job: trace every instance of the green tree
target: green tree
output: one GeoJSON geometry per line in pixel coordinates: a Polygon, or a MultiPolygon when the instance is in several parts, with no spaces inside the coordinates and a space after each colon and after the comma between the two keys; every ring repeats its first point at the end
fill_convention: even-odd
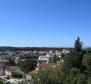
{"type": "MultiPolygon", "coordinates": [[[[43,71],[40,71],[34,78],[34,84],[87,84],[87,78],[86,74],[82,73],[82,71],[85,71],[83,68],[82,62],[83,58],[83,51],[82,47],[83,43],[81,42],[79,37],[78,36],[77,40],[76,40],[74,45],[75,45],[72,51],[64,56],[64,58],[63,56],[64,62],[59,65],[62,65],[57,67],[60,67],[56,70],[55,68],[55,71],[52,67],[51,69],[49,68],[43,71]]],[[[87,64],[83,65],[86,66],[86,65],[87,64]]]]}
{"type": "Polygon", "coordinates": [[[3,84],[3,80],[4,81],[1,77],[0,79],[0,84],[3,84]]]}
{"type": "Polygon", "coordinates": [[[86,68],[86,71],[85,71],[88,77],[91,77],[91,54],[88,54],[84,56],[83,60],[83,64],[86,68]]]}
{"type": "Polygon", "coordinates": [[[68,67],[72,68],[72,67],[76,68],[81,69],[82,65],[83,54],[82,45],[83,45],[82,42],[81,42],[79,37],[78,37],[74,44],[75,45],[73,50],[65,56],[64,57],[64,65],[67,65],[64,67],[68,67]]]}
{"type": "Polygon", "coordinates": [[[75,68],[72,68],[70,72],[70,84],[86,84],[86,78],[85,74],[81,74],[79,69],[75,68]]]}
{"type": "Polygon", "coordinates": [[[25,60],[21,60],[18,65],[23,72],[27,73],[33,70],[34,70],[37,65],[37,61],[28,59],[23,59],[25,60]]]}
{"type": "Polygon", "coordinates": [[[75,45],[73,50],[71,52],[64,56],[64,61],[63,65],[61,69],[61,73],[60,82],[62,84],[72,84],[70,83],[75,84],[80,84],[77,82],[80,82],[80,80],[81,82],[80,77],[82,77],[83,74],[80,73],[83,71],[82,61],[83,57],[83,53],[82,46],[83,45],[82,42],[81,42],[79,37],[78,37],[74,44],[75,45]],[[73,74],[73,72],[76,73],[72,76],[71,74],[73,74]],[[78,75],[79,74],[81,75],[78,75]]]}
{"type": "Polygon", "coordinates": [[[73,52],[73,67],[77,68],[81,68],[82,64],[83,55],[82,44],[83,46],[82,40],[81,42],[79,37],[78,36],[77,40],[76,40],[74,45],[75,45],[73,52]]]}
{"type": "Polygon", "coordinates": [[[91,84],[91,77],[89,77],[87,81],[87,84],[91,84]]]}
{"type": "Polygon", "coordinates": [[[38,72],[38,74],[34,76],[33,77],[34,84],[60,84],[59,74],[57,69],[53,69],[52,65],[49,65],[49,67],[38,72]]]}

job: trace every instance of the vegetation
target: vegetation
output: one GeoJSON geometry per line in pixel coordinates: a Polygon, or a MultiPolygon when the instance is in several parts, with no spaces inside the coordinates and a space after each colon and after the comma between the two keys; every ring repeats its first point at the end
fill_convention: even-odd
{"type": "Polygon", "coordinates": [[[4,51],[8,50],[13,51],[19,51],[17,50],[22,51],[43,51],[56,50],[60,50],[61,51],[63,49],[67,49],[71,50],[73,48],[64,48],[66,47],[61,48],[49,47],[0,47],[0,51],[4,51]]]}
{"type": "Polygon", "coordinates": [[[13,72],[11,73],[13,78],[19,78],[17,79],[23,78],[23,75],[17,72],[13,72]]]}
{"type": "Polygon", "coordinates": [[[23,72],[27,73],[33,70],[34,70],[37,65],[37,61],[36,60],[24,59],[25,60],[21,60],[18,65],[23,72]]]}
{"type": "MultiPolygon", "coordinates": [[[[52,63],[49,63],[48,67],[44,69],[39,70],[37,73],[38,74],[33,75],[32,80],[34,81],[30,81],[34,83],[32,84],[91,84],[91,48],[84,49],[82,48],[83,44],[79,37],[78,37],[74,44],[74,48],[69,48],[70,50],[71,51],[67,54],[62,54],[62,58],[64,61],[59,63],[58,61],[57,63],[58,57],[57,59],[56,55],[52,63]]],[[[25,73],[27,73],[33,70],[34,70],[37,65],[37,60],[36,62],[37,56],[33,56],[30,54],[24,54],[25,56],[21,58],[23,59],[20,61],[19,61],[18,65],[21,70],[25,73]]],[[[18,50],[22,51],[23,50],[27,50],[25,51],[29,50],[33,51],[34,50],[41,51],[39,50],[45,51],[45,50],[47,51],[52,49],[53,50],[62,50],[62,48],[21,48],[5,47],[7,48],[2,48],[2,50],[6,50],[9,49],[13,51],[17,51],[18,50]]],[[[16,72],[12,72],[12,77],[17,78],[23,78],[23,75],[16,72]]],[[[15,65],[15,64],[11,59],[9,62],[9,65],[15,65]]],[[[3,80],[1,78],[0,80],[0,84],[3,84],[3,80]]],[[[26,82],[29,82],[27,81],[24,82],[20,84],[22,84],[26,82]]]]}
{"type": "Polygon", "coordinates": [[[44,70],[39,71],[38,74],[37,74],[33,76],[33,80],[34,84],[91,84],[91,53],[86,51],[85,52],[84,54],[84,50],[82,48],[83,43],[81,42],[79,36],[75,42],[74,47],[74,49],[72,51],[64,56],[63,57],[64,61],[63,63],[59,63],[61,64],[55,68],[51,67],[51,68],[49,67],[44,70]]]}
{"type": "Polygon", "coordinates": [[[9,57],[9,62],[7,64],[10,66],[16,66],[15,61],[10,58],[9,57]]]}
{"type": "Polygon", "coordinates": [[[50,65],[45,69],[40,70],[39,73],[33,76],[34,82],[34,84],[58,84],[59,80],[58,74],[59,75],[57,67],[53,69],[52,65],[48,64],[50,65]]]}
{"type": "Polygon", "coordinates": [[[3,80],[4,81],[1,77],[0,79],[0,84],[3,84],[3,80]]]}

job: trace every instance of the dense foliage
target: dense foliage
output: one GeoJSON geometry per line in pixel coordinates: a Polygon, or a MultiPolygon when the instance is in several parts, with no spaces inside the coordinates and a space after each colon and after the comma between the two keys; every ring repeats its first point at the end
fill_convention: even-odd
{"type": "Polygon", "coordinates": [[[74,48],[71,52],[65,55],[63,59],[64,59],[64,61],[62,64],[61,62],[59,66],[58,67],[56,63],[57,68],[56,66],[56,68],[51,67],[51,68],[49,67],[44,70],[39,71],[38,74],[36,74],[33,78],[33,80],[34,84],[91,84],[91,56],[90,52],[85,51],[85,54],[84,51],[82,48],[83,43],[81,42],[79,36],[75,42],[74,47],[74,48]]]}
{"type": "Polygon", "coordinates": [[[23,78],[23,75],[17,72],[12,72],[11,74],[13,78],[20,78],[18,79],[23,78]]]}
{"type": "Polygon", "coordinates": [[[37,61],[35,60],[28,59],[24,59],[20,61],[18,65],[23,72],[27,73],[33,70],[34,70],[37,65],[37,61]]]}
{"type": "Polygon", "coordinates": [[[1,77],[0,79],[0,84],[3,84],[3,80],[4,81],[1,77]]]}

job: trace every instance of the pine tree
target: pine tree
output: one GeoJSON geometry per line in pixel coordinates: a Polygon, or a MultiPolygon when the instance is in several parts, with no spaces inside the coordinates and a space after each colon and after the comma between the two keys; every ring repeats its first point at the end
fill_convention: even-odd
{"type": "Polygon", "coordinates": [[[82,65],[83,54],[82,47],[83,44],[81,40],[80,42],[80,38],[78,36],[77,40],[76,40],[74,45],[75,45],[73,52],[73,67],[78,68],[80,69],[82,65]]]}

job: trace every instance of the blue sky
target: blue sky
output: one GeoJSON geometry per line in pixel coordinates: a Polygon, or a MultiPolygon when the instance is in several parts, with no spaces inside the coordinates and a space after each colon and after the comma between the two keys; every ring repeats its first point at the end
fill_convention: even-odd
{"type": "Polygon", "coordinates": [[[37,47],[35,46],[39,47],[43,46],[44,47],[72,47],[74,42],[78,35],[80,37],[84,44],[84,46],[91,46],[91,0],[0,0],[0,46],[18,46],[37,47]]]}

